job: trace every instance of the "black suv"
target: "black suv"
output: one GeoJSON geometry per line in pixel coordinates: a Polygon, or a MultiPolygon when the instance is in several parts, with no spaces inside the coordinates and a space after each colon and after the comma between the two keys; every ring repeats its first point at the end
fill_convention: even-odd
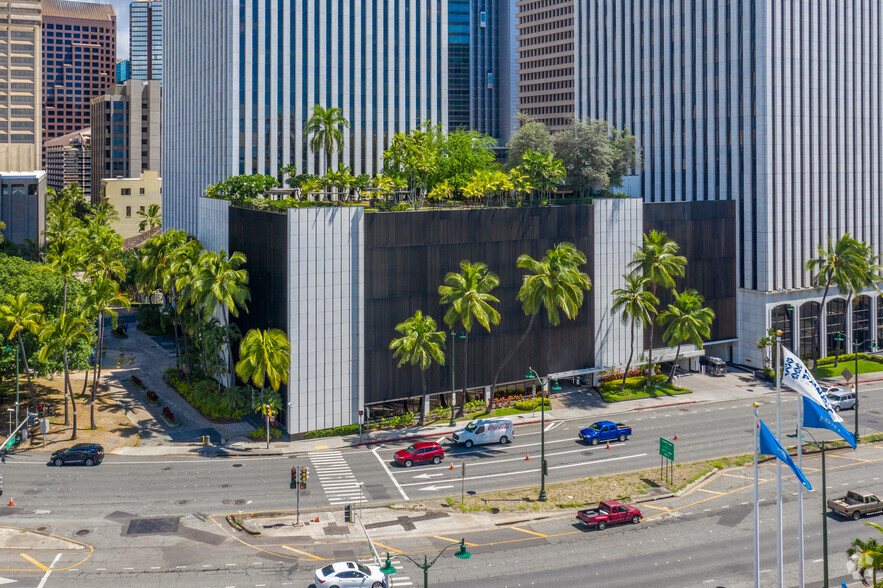
{"type": "Polygon", "coordinates": [[[60,451],[53,453],[50,462],[59,467],[68,464],[81,463],[87,466],[91,466],[99,464],[103,460],[104,454],[103,448],[100,444],[81,443],[60,451]]]}

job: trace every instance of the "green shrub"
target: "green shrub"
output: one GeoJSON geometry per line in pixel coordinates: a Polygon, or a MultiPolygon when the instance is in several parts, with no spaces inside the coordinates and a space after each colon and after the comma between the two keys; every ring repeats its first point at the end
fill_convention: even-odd
{"type": "Polygon", "coordinates": [[[542,399],[538,398],[521,401],[515,402],[514,407],[518,410],[526,411],[533,410],[540,406],[542,400],[546,407],[550,407],[550,398],[544,398],[542,399]]]}
{"type": "Polygon", "coordinates": [[[171,334],[171,329],[169,324],[163,318],[161,307],[157,305],[143,305],[138,307],[137,313],[139,328],[149,335],[160,335],[171,334]]]}
{"type": "MultiPolygon", "coordinates": [[[[647,384],[647,380],[646,376],[640,376],[638,377],[630,377],[625,380],[625,389],[644,388],[647,384]]],[[[618,392],[622,384],[622,379],[602,383],[599,387],[602,393],[608,394],[618,392]]],[[[653,375],[652,382],[657,385],[663,383],[667,380],[667,376],[663,374],[653,375]]]]}
{"type": "MultiPolygon", "coordinates": [[[[267,435],[265,427],[261,427],[248,434],[248,437],[253,439],[260,440],[265,440],[267,435]]],[[[271,439],[276,439],[281,438],[282,434],[281,430],[276,428],[270,427],[270,435],[271,439]]]]}
{"type": "MultiPolygon", "coordinates": [[[[844,354],[839,356],[832,356],[821,358],[817,362],[819,366],[833,365],[837,359],[841,362],[855,361],[855,354],[844,354]]],[[[865,360],[883,364],[883,357],[874,356],[864,353],[858,353],[858,360],[865,360]]]]}
{"type": "Polygon", "coordinates": [[[351,435],[359,433],[359,424],[353,424],[351,425],[336,427],[322,430],[306,432],[305,439],[312,439],[325,437],[338,436],[351,435]]]}
{"type": "Polygon", "coordinates": [[[186,400],[203,415],[211,419],[228,418],[240,418],[250,412],[245,409],[231,411],[228,405],[214,380],[202,378],[197,378],[193,375],[194,381],[192,385],[183,380],[179,379],[180,374],[177,369],[171,368],[165,372],[167,382],[186,400]]]}
{"type": "Polygon", "coordinates": [[[482,400],[477,400],[475,401],[467,402],[464,407],[464,413],[472,413],[486,410],[486,403],[482,400]]]}

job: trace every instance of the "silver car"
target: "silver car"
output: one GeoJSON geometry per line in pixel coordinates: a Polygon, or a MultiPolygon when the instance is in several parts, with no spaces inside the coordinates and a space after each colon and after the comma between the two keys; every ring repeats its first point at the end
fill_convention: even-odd
{"type": "Polygon", "coordinates": [[[832,387],[827,390],[826,395],[831,406],[835,412],[839,412],[840,410],[853,409],[855,408],[856,402],[855,394],[850,391],[845,391],[836,387],[832,387]]]}

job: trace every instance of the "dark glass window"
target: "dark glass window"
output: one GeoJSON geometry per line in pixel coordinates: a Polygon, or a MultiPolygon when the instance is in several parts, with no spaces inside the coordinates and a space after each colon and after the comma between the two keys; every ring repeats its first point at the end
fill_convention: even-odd
{"type": "Polygon", "coordinates": [[[800,357],[803,359],[811,358],[813,353],[814,345],[814,339],[816,324],[819,314],[819,303],[815,302],[806,302],[800,308],[800,336],[799,345],[800,357]]]}
{"type": "Polygon", "coordinates": [[[835,338],[838,333],[846,331],[846,302],[842,299],[832,299],[827,304],[826,320],[827,330],[825,355],[841,354],[845,351],[844,341],[839,341],[835,338]]]}

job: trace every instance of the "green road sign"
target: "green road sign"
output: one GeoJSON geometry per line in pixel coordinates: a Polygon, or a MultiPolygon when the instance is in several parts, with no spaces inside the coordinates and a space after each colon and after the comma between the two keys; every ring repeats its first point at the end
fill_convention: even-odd
{"type": "Polygon", "coordinates": [[[674,445],[673,441],[668,440],[660,436],[659,443],[659,454],[664,457],[670,459],[668,460],[674,461],[674,445]]]}
{"type": "Polygon", "coordinates": [[[5,449],[8,450],[12,448],[16,442],[16,437],[12,435],[5,444],[5,449]]]}

